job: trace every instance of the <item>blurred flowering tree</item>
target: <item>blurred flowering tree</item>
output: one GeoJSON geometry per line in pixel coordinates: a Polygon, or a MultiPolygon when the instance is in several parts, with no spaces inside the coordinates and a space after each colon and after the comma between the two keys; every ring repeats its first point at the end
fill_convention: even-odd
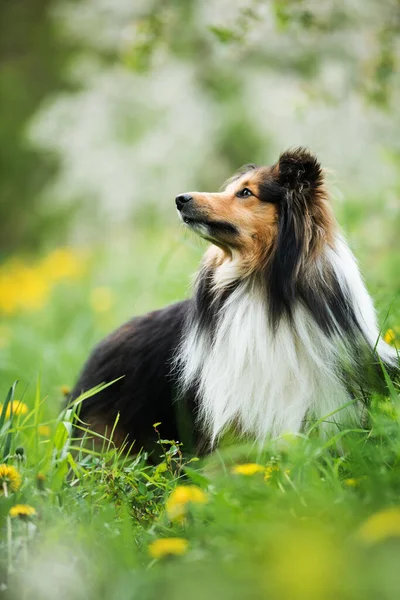
{"type": "MultiPolygon", "coordinates": [[[[354,88],[368,100],[389,108],[394,97],[393,91],[399,64],[400,3],[396,0],[390,0],[386,2],[349,0],[339,3],[333,1],[319,2],[308,0],[276,0],[269,2],[258,0],[237,3],[233,9],[228,9],[229,4],[220,1],[215,24],[211,22],[194,37],[196,12],[196,2],[178,2],[153,2],[146,15],[141,17],[136,26],[136,35],[131,47],[131,66],[137,69],[149,68],[153,56],[160,44],[167,44],[170,51],[187,55],[199,48],[209,51],[200,55],[204,59],[215,53],[206,30],[211,31],[220,43],[234,47],[237,60],[262,62],[267,69],[298,73],[315,85],[316,91],[322,82],[319,76],[327,60],[347,64],[347,89],[354,88]],[[191,23],[192,27],[179,32],[179,26],[181,22],[191,23]],[[181,11],[180,19],[171,19],[171,10],[181,11]],[[267,34],[273,43],[265,43],[267,34]]],[[[330,89],[323,92],[330,94],[330,99],[335,100],[340,90],[330,89]]]]}
{"type": "MultiPolygon", "coordinates": [[[[158,0],[133,2],[125,0],[83,0],[79,3],[63,0],[36,1],[42,8],[25,21],[29,34],[19,42],[11,23],[18,8],[8,8],[8,39],[24,48],[29,43],[33,60],[40,62],[44,77],[34,77],[30,68],[17,68],[20,90],[39,90],[25,112],[16,113],[13,130],[2,129],[2,148],[11,137],[6,202],[13,209],[5,212],[0,224],[3,249],[37,239],[48,219],[78,207],[85,223],[106,228],[111,219],[124,222],[133,215],[137,219],[153,205],[153,216],[162,206],[169,207],[175,193],[198,186],[216,186],[242,162],[273,160],[284,145],[302,143],[311,145],[328,163],[348,171],[348,180],[362,195],[379,193],[390,210],[399,184],[394,168],[399,150],[395,126],[398,122],[400,9],[398,0],[347,0],[341,3],[306,0],[242,0],[234,3],[223,0],[207,3],[196,0],[158,0]],[[45,97],[67,82],[70,88],[43,106],[32,121],[31,115],[45,97]],[[49,177],[48,156],[57,157],[59,168],[55,176],[49,177]],[[36,149],[27,151],[23,134],[30,119],[30,142],[36,149]],[[382,159],[382,139],[385,153],[382,159]]],[[[8,82],[6,101],[11,110],[18,87],[8,82]]]]}

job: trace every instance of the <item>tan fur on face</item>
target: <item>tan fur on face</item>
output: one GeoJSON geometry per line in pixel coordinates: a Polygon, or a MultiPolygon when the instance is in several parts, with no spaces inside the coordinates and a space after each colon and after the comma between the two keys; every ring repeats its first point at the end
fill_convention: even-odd
{"type": "Polygon", "coordinates": [[[212,247],[207,254],[206,263],[217,267],[225,261],[240,256],[239,264],[241,275],[249,274],[266,261],[273,247],[277,232],[277,210],[276,205],[260,201],[258,194],[258,185],[263,169],[258,169],[247,173],[230,182],[222,192],[214,193],[191,192],[195,206],[203,218],[212,221],[225,221],[235,226],[239,231],[239,236],[233,237],[221,235],[218,240],[212,240],[217,246],[212,247]],[[245,198],[236,197],[237,192],[245,188],[249,188],[253,195],[245,198]]]}
{"type": "MultiPolygon", "coordinates": [[[[262,167],[254,168],[229,180],[221,192],[213,193],[191,192],[196,213],[206,221],[223,221],[235,226],[240,234],[236,236],[218,231],[218,238],[205,237],[214,243],[206,254],[205,263],[211,267],[218,267],[229,261],[234,264],[237,275],[245,276],[265,267],[273,256],[277,245],[278,229],[278,207],[273,197],[270,202],[263,189],[266,183],[276,183],[279,178],[279,163],[271,167],[262,167]],[[253,194],[248,197],[238,197],[237,193],[247,187],[253,194]]],[[[291,199],[292,204],[297,206],[296,217],[302,237],[304,254],[302,263],[304,267],[322,253],[325,244],[332,244],[336,224],[325,187],[322,180],[320,185],[312,191],[312,195],[306,200],[301,190],[292,191],[282,190],[282,193],[294,194],[291,199]]]]}

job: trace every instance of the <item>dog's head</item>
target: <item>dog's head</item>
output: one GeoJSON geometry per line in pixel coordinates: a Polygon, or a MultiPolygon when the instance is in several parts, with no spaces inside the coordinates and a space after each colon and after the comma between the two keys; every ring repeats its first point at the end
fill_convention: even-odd
{"type": "Polygon", "coordinates": [[[277,312],[282,312],[282,307],[289,307],[298,287],[323,251],[327,244],[333,244],[335,223],[324,182],[323,170],[317,158],[306,149],[299,148],[283,152],[276,164],[269,166],[246,165],[227,181],[219,193],[191,192],[176,196],[176,204],[180,217],[185,224],[201,236],[214,244],[214,251],[209,254],[211,267],[233,258],[238,276],[242,277],[259,272],[264,275],[269,289],[271,302],[278,307],[277,312]]]}
{"type": "Polygon", "coordinates": [[[333,220],[324,184],[323,171],[317,159],[307,150],[299,148],[283,153],[275,165],[267,166],[246,165],[227,181],[220,192],[211,193],[201,192],[190,192],[176,196],[176,205],[181,219],[191,229],[220,248],[228,255],[242,256],[250,271],[262,268],[274,257],[280,267],[292,272],[297,270],[304,259],[316,252],[323,242],[329,242],[332,236],[333,220]]]}

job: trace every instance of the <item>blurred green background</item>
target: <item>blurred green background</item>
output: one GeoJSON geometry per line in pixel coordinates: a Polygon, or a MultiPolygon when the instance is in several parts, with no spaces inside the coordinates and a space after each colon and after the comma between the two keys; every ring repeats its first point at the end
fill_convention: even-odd
{"type": "Polygon", "coordinates": [[[287,146],[310,146],[326,168],[335,209],[375,300],[384,339],[400,348],[400,0],[229,0],[0,0],[0,402],[17,379],[13,417],[4,410],[0,436],[2,462],[0,466],[0,593],[16,599],[114,600],[202,598],[311,600],[398,599],[400,543],[400,428],[398,382],[392,384],[390,398],[372,397],[368,428],[340,432],[328,440],[316,439],[312,430],[301,436],[269,442],[262,451],[251,444],[225,446],[200,463],[186,463],[176,442],[167,443],[158,465],[146,465],[145,457],[121,458],[109,444],[101,453],[70,449],[67,418],[59,417],[61,403],[94,343],[127,318],[188,296],[191,277],[204,250],[204,243],[184,231],[176,218],[174,199],[178,193],[195,189],[214,190],[244,162],[272,163],[287,146]],[[170,520],[167,510],[177,484],[193,484],[206,501],[185,505],[187,521],[170,520]],[[152,544],[182,537],[186,546],[181,556],[155,556],[152,544]],[[22,504],[36,511],[36,518],[9,517],[9,509],[22,504]],[[12,469],[21,480],[6,498],[4,484],[12,469]]]}
{"type": "Polygon", "coordinates": [[[184,234],[176,218],[174,196],[189,189],[215,189],[244,162],[272,163],[287,146],[308,145],[330,171],[328,177],[336,213],[360,262],[386,328],[398,327],[400,223],[399,1],[349,0],[342,2],[279,1],[121,0],[56,0],[2,1],[0,7],[1,104],[0,123],[1,170],[0,185],[0,345],[1,393],[17,377],[27,387],[41,372],[49,386],[71,385],[93,342],[126,318],[188,295],[190,278],[205,247],[184,234]]]}

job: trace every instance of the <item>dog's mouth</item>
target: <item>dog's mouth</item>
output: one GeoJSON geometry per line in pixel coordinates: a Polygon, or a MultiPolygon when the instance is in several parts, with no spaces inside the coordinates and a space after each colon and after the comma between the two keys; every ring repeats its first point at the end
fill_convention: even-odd
{"type": "Polygon", "coordinates": [[[236,226],[226,221],[213,220],[202,218],[189,217],[181,214],[181,218],[184,224],[206,239],[210,241],[221,238],[221,236],[225,238],[229,236],[230,238],[238,236],[239,232],[236,226]]]}
{"type": "Polygon", "coordinates": [[[184,224],[197,234],[208,241],[213,241],[213,236],[211,232],[211,225],[209,221],[203,218],[202,219],[198,218],[188,217],[181,214],[181,218],[184,224]]]}
{"type": "Polygon", "coordinates": [[[204,219],[189,217],[182,215],[181,216],[182,220],[186,225],[193,226],[198,226],[203,225],[201,226],[206,226],[208,225],[208,221],[204,219]]]}

